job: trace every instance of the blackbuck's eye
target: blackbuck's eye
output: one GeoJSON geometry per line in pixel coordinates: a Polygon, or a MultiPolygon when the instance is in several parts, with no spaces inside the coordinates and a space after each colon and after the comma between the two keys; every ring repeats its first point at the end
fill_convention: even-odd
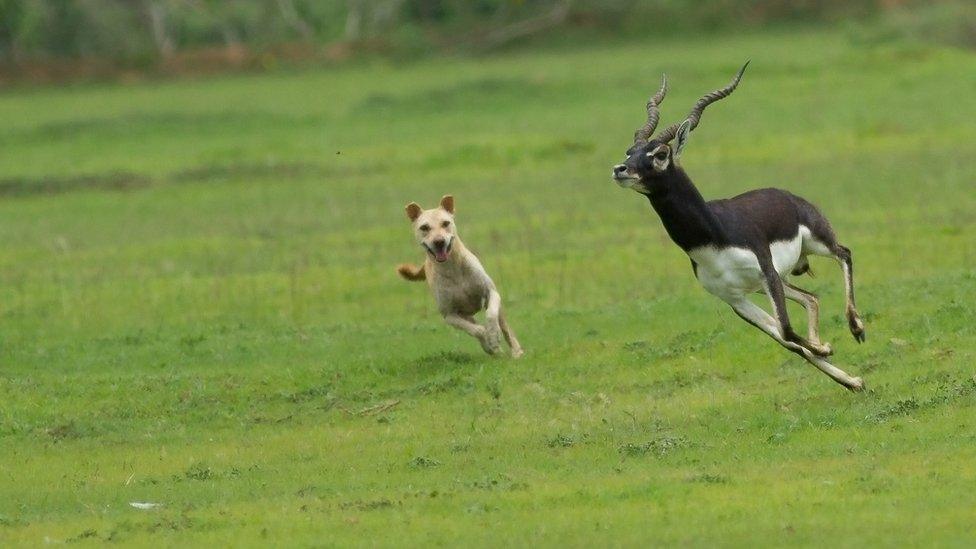
{"type": "Polygon", "coordinates": [[[444,220],[441,225],[442,228],[446,228],[450,226],[450,221],[444,220]]]}
{"type": "Polygon", "coordinates": [[[667,151],[661,151],[655,154],[655,158],[662,161],[667,159],[668,155],[667,151]]]}
{"type": "Polygon", "coordinates": [[[424,224],[420,226],[419,229],[424,232],[428,232],[430,230],[430,226],[428,224],[424,224]]]}

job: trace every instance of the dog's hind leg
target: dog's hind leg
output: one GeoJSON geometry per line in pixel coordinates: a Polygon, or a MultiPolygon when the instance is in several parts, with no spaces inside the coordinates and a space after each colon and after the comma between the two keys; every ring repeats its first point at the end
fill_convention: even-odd
{"type": "Polygon", "coordinates": [[[475,322],[474,318],[470,316],[464,316],[456,314],[448,314],[443,317],[448,324],[469,334],[477,339],[486,353],[491,354],[498,353],[500,345],[490,345],[486,328],[475,322]]]}
{"type": "Polygon", "coordinates": [[[524,353],[524,352],[514,333],[508,325],[503,311],[500,311],[499,318],[499,324],[502,332],[511,350],[512,358],[520,358],[524,353]]]}

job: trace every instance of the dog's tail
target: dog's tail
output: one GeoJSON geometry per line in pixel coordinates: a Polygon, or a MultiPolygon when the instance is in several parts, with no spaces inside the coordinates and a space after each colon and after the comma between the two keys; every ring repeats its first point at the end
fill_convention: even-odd
{"type": "Polygon", "coordinates": [[[397,268],[397,272],[405,279],[409,281],[421,281],[426,280],[426,274],[424,266],[422,265],[418,267],[411,264],[400,264],[397,268]]]}

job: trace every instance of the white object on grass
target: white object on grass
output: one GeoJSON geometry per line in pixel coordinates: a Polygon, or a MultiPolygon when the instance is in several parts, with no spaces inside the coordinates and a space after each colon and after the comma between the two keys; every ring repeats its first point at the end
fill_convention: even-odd
{"type": "Polygon", "coordinates": [[[144,510],[149,510],[157,508],[162,506],[163,504],[159,503],[143,502],[130,502],[129,505],[134,508],[144,510]]]}

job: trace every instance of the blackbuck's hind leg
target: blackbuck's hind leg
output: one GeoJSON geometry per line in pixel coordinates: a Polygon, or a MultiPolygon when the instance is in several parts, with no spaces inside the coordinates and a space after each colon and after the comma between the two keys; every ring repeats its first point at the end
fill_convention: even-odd
{"type": "Polygon", "coordinates": [[[855,392],[864,390],[864,381],[859,377],[853,377],[796,343],[785,340],[781,333],[779,323],[765,311],[744,297],[737,300],[729,302],[736,314],[774,339],[782,346],[802,357],[838,383],[855,392]]]}
{"type": "Polygon", "coordinates": [[[823,343],[820,338],[819,329],[819,302],[816,295],[790,284],[783,280],[784,292],[786,298],[798,303],[806,310],[808,319],[807,326],[808,335],[807,338],[812,350],[817,354],[823,356],[830,356],[833,352],[829,343],[823,343]]]}
{"type": "Polygon", "coordinates": [[[843,271],[845,284],[846,312],[846,316],[849,324],[849,328],[855,340],[861,343],[865,341],[865,332],[863,323],[860,318],[856,308],[854,292],[853,269],[852,253],[850,249],[839,244],[835,244],[832,248],[833,257],[840,263],[843,271]]]}

